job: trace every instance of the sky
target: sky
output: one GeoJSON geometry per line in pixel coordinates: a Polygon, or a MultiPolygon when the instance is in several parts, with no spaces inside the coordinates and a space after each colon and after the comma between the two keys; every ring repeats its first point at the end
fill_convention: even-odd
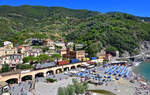
{"type": "Polygon", "coordinates": [[[86,9],[94,11],[98,11],[104,13],[110,12],[112,11],[116,11],[132,14],[138,16],[150,17],[150,0],[0,0],[0,5],[9,5],[13,6],[28,5],[34,5],[34,6],[38,5],[51,7],[52,6],[56,6],[68,8],[75,9],[86,9]]]}

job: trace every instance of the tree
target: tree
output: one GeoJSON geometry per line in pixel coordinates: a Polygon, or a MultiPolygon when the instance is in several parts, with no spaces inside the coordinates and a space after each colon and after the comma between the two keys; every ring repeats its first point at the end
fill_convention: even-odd
{"type": "Polygon", "coordinates": [[[68,95],[75,95],[75,86],[73,85],[69,85],[66,87],[68,95]]]}
{"type": "Polygon", "coordinates": [[[84,93],[85,89],[82,83],[79,83],[77,80],[73,79],[72,82],[73,80],[73,84],[75,87],[75,92],[77,95],[82,94],[84,93]]]}
{"type": "Polygon", "coordinates": [[[49,61],[53,61],[52,57],[47,55],[48,54],[40,54],[42,55],[38,56],[38,61],[42,63],[42,62],[49,61]]]}
{"type": "Polygon", "coordinates": [[[49,48],[48,47],[44,47],[43,49],[42,47],[42,51],[45,52],[49,50],[49,48]]]}
{"type": "Polygon", "coordinates": [[[118,50],[114,47],[112,46],[108,46],[110,47],[106,48],[106,51],[109,52],[114,52],[118,50]]]}
{"type": "Polygon", "coordinates": [[[66,95],[65,90],[65,88],[61,87],[59,87],[58,90],[58,95],[66,95]]]}
{"type": "Polygon", "coordinates": [[[1,72],[7,72],[12,70],[8,64],[3,64],[2,67],[1,72]]]}
{"type": "Polygon", "coordinates": [[[52,58],[58,61],[61,57],[61,55],[59,54],[54,54],[53,53],[52,58]]]}
{"type": "Polygon", "coordinates": [[[86,82],[80,83],[76,80],[74,79],[72,80],[73,84],[71,85],[67,85],[69,86],[62,88],[61,86],[58,90],[58,95],[75,95],[84,94],[85,92],[88,88],[88,84],[86,82]]]}
{"type": "Polygon", "coordinates": [[[57,51],[63,48],[61,47],[63,46],[60,46],[54,45],[56,50],[57,51]]]}
{"type": "Polygon", "coordinates": [[[37,60],[36,57],[32,56],[27,56],[29,57],[24,57],[23,60],[24,63],[28,63],[28,62],[32,63],[37,60]]]}

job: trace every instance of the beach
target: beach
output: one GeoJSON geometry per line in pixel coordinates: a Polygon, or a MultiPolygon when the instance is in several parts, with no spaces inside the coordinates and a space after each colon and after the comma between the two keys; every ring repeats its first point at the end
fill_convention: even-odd
{"type": "MultiPolygon", "coordinates": [[[[87,89],[92,90],[104,90],[109,91],[117,95],[150,95],[149,90],[150,92],[150,88],[147,82],[139,76],[134,72],[133,73],[132,68],[129,68],[131,71],[130,77],[126,78],[122,77],[118,79],[120,80],[116,80],[114,76],[112,76],[112,80],[101,85],[90,84],[89,82],[89,88],[87,89]]],[[[82,77],[72,77],[68,76],[68,77],[63,79],[63,78],[60,80],[54,83],[38,82],[36,82],[35,87],[35,89],[33,91],[34,94],[37,95],[57,95],[57,91],[59,87],[65,87],[69,84],[72,84],[72,79],[75,78],[79,80],[80,82],[81,78],[82,77]]],[[[102,73],[105,71],[100,71],[97,73],[102,73]]],[[[98,69],[100,68],[102,67],[98,67],[98,69]]],[[[98,94],[96,95],[100,95],[102,94],[98,94]]],[[[97,69],[96,67],[95,71],[97,69]]],[[[97,94],[92,94],[95,95],[97,94]]],[[[82,79],[84,79],[83,77],[82,79]]],[[[97,81],[96,79],[95,81],[97,81]]]]}

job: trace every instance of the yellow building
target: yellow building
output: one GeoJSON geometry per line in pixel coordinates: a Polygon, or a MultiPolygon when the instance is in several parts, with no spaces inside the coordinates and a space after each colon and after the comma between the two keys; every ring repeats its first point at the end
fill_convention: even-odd
{"type": "Polygon", "coordinates": [[[79,51],[76,51],[76,58],[80,60],[83,60],[81,59],[85,58],[85,51],[81,51],[83,50],[79,51]]]}

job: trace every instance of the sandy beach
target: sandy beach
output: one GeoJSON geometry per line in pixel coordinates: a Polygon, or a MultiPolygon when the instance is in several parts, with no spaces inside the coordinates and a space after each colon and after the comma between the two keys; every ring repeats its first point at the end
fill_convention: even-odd
{"type": "MultiPolygon", "coordinates": [[[[134,80],[134,83],[131,83],[130,80],[132,77],[129,79],[125,78],[121,78],[118,80],[114,80],[116,79],[112,78],[113,80],[106,84],[100,85],[89,84],[89,90],[106,90],[111,92],[117,95],[150,95],[150,93],[148,93],[146,88],[144,90],[141,86],[141,85],[145,86],[144,85],[141,81],[137,80],[134,80]],[[144,93],[146,93],[148,94],[140,94],[140,93],[144,91],[144,93]],[[137,94],[138,92],[139,94],[137,94]]],[[[72,84],[72,79],[74,78],[70,77],[69,78],[60,80],[54,83],[38,82],[35,84],[35,89],[33,91],[35,95],[57,95],[57,91],[59,87],[65,87],[69,84],[72,84]]],[[[74,77],[75,78],[80,80],[80,78],[74,77]]],[[[93,94],[93,95],[97,95],[96,94],[93,94]]],[[[134,72],[133,75],[135,75],[134,72]]],[[[98,95],[99,95],[101,94],[97,94],[98,95]]]]}

